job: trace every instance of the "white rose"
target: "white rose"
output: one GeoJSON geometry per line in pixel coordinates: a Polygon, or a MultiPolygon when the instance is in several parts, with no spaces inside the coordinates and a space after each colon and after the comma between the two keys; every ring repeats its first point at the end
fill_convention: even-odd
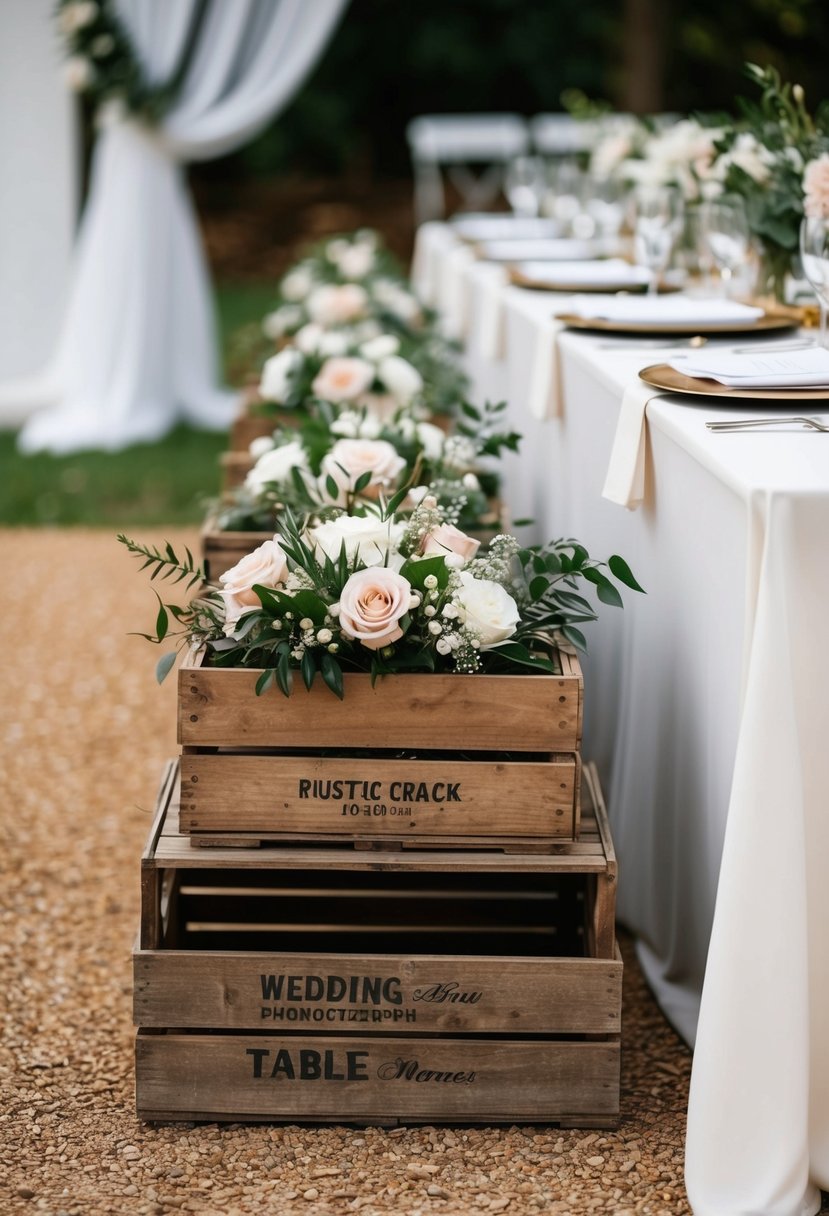
{"type": "Polygon", "coordinates": [[[58,21],[61,29],[66,33],[73,33],[90,24],[98,16],[98,7],[94,0],[77,0],[77,2],[63,6],[58,15],[58,21]]]}
{"type": "Polygon", "coordinates": [[[349,242],[344,238],[335,238],[328,242],[325,249],[326,256],[331,263],[336,265],[343,254],[349,247],[349,242]]]}
{"type": "Polygon", "coordinates": [[[291,390],[293,380],[304,361],[302,353],[292,348],[287,348],[267,360],[263,368],[259,391],[264,400],[284,404],[291,390]]]}
{"type": "Polygon", "coordinates": [[[364,316],[367,309],[368,297],[363,288],[355,284],[346,283],[340,286],[328,285],[318,287],[308,296],[307,305],[310,319],[324,326],[331,326],[349,323],[364,316]]]}
{"type": "Polygon", "coordinates": [[[462,585],[456,596],[456,603],[460,611],[461,618],[467,626],[479,635],[482,650],[488,649],[506,640],[515,633],[520,617],[516,602],[500,583],[484,579],[478,579],[466,572],[460,572],[460,579],[462,585]]]}
{"type": "Polygon", "coordinates": [[[406,360],[396,355],[391,355],[381,360],[378,366],[378,375],[389,391],[400,403],[407,404],[423,387],[423,381],[419,372],[406,360]]]}
{"type": "Polygon", "coordinates": [[[352,244],[340,253],[336,261],[338,267],[343,277],[349,280],[356,280],[363,279],[371,270],[374,265],[375,259],[373,250],[366,245],[360,244],[352,244]]]}
{"type": "Polygon", "coordinates": [[[279,544],[280,536],[276,534],[273,539],[265,542],[220,577],[221,591],[225,606],[225,633],[230,634],[243,612],[261,607],[260,599],[252,589],[255,584],[274,588],[284,582],[288,572],[287,559],[279,544]]]}
{"type": "Polygon", "coordinates": [[[346,354],[349,346],[348,337],[343,331],[329,330],[322,333],[319,340],[317,349],[318,353],[326,357],[342,356],[346,354]]]}
{"type": "Polygon", "coordinates": [[[377,279],[372,284],[371,289],[376,301],[385,309],[406,322],[413,322],[420,315],[420,305],[416,297],[399,284],[389,279],[377,279]]]}
{"type": "Polygon", "coordinates": [[[366,320],[360,322],[352,328],[351,333],[355,343],[365,342],[381,335],[382,331],[381,327],[377,321],[373,320],[366,320]]]}
{"type": "Polygon", "coordinates": [[[275,445],[273,438],[269,436],[258,437],[251,441],[248,450],[250,455],[255,461],[260,459],[266,453],[273,449],[275,445]]]}
{"type": "Polygon", "coordinates": [[[353,401],[367,390],[375,378],[375,370],[372,364],[358,358],[337,357],[326,360],[312,384],[312,390],[316,396],[323,400],[334,402],[353,401]]]}
{"type": "Polygon", "coordinates": [[[307,266],[300,264],[286,275],[281,281],[280,290],[284,299],[293,302],[298,302],[304,300],[312,290],[315,280],[313,274],[307,266]]]}
{"type": "Polygon", "coordinates": [[[424,450],[424,455],[428,460],[437,461],[442,456],[446,436],[440,428],[430,423],[421,422],[417,424],[416,429],[417,438],[424,450]]]}
{"type": "Polygon", "coordinates": [[[357,438],[374,439],[379,435],[382,428],[381,420],[370,414],[363,414],[354,410],[345,410],[332,422],[329,429],[333,433],[348,438],[357,438]]]}
{"type": "Polygon", "coordinates": [[[89,60],[81,56],[73,56],[66,60],[63,71],[64,80],[68,87],[77,92],[82,92],[90,86],[95,76],[95,71],[89,60]]]}
{"type": "Polygon", "coordinates": [[[338,488],[337,502],[344,506],[349,491],[353,493],[357,480],[366,473],[370,473],[370,480],[361,493],[365,497],[378,497],[381,490],[393,486],[406,465],[404,460],[390,443],[384,440],[352,439],[343,438],[337,441],[323,459],[321,465],[320,485],[328,497],[327,478],[332,478],[338,488]]]}
{"type": "Polygon", "coordinates": [[[305,450],[299,441],[294,440],[277,447],[273,447],[260,456],[253,468],[248,473],[245,480],[245,489],[256,497],[260,494],[268,484],[282,484],[288,481],[292,469],[297,468],[303,471],[308,471],[308,460],[305,450]]]}
{"type": "Polygon", "coordinates": [[[399,568],[403,563],[403,557],[399,552],[399,545],[405,532],[405,524],[381,520],[376,516],[349,516],[344,514],[310,530],[307,539],[314,547],[319,561],[327,556],[336,562],[344,545],[348,560],[352,562],[357,554],[364,565],[371,566],[388,564],[390,568],[399,568]]]}
{"type": "Polygon", "coordinates": [[[308,323],[298,330],[293,337],[293,341],[296,347],[304,354],[314,354],[318,353],[320,340],[325,332],[321,326],[315,323],[308,323]]]}
{"type": "Polygon", "coordinates": [[[362,356],[373,362],[379,362],[386,358],[397,354],[400,347],[399,339],[395,335],[383,334],[361,344],[359,349],[362,356]]]}
{"type": "Polygon", "coordinates": [[[295,328],[301,323],[303,316],[303,310],[297,305],[284,305],[263,317],[262,328],[265,335],[273,340],[280,338],[290,330],[295,328]]]}

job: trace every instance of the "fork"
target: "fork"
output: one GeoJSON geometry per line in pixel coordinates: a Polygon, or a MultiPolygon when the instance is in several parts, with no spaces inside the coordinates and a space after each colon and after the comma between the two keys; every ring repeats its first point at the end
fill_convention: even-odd
{"type": "Polygon", "coordinates": [[[737,431],[750,428],[783,423],[800,423],[804,428],[823,433],[829,433],[829,427],[813,418],[794,416],[742,420],[709,421],[705,424],[708,429],[715,432],[737,431]]]}

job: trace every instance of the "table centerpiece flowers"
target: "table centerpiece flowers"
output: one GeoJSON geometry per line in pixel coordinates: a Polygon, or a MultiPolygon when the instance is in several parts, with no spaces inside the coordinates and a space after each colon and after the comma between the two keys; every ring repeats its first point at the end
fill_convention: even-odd
{"type": "MultiPolygon", "coordinates": [[[[625,561],[615,554],[606,563],[594,560],[576,540],[561,540],[524,549],[511,534],[498,534],[486,548],[449,522],[436,497],[428,493],[406,518],[396,513],[408,490],[404,490],[361,515],[337,514],[323,521],[300,520],[288,509],[279,518],[280,531],[220,577],[219,585],[204,587],[188,606],[159,602],[155,633],[140,635],[157,644],[176,636],[179,649],[204,648],[211,666],[255,669],[257,696],[273,687],[290,697],[296,671],[309,691],[318,675],[335,696],[344,697],[343,671],[366,672],[373,679],[410,672],[475,673],[555,672],[549,653],[555,639],[582,649],[587,645],[579,625],[597,619],[593,605],[577,590],[581,584],[592,583],[601,602],[619,607],[623,601],[615,582],[642,591],[625,561]]],[[[189,552],[181,560],[169,544],[161,551],[120,536],[119,540],[157,577],[198,585],[203,579],[189,552]]],[[[163,655],[156,668],[159,681],[173,668],[177,649],[163,655]]]]}

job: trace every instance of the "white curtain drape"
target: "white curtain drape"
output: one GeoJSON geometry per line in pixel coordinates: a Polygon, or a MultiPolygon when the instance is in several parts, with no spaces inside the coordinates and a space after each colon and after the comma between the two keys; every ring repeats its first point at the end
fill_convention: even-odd
{"type": "MultiPolygon", "coordinates": [[[[198,39],[177,99],[158,130],[106,115],[95,148],[88,202],[78,238],[70,300],[57,352],[49,371],[34,384],[4,390],[50,406],[28,420],[18,440],[23,451],[47,450],[58,453],[90,447],[112,450],[161,437],[180,419],[217,430],[228,425],[235,409],[234,396],[218,387],[216,349],[208,278],[182,163],[222,155],[245,142],[290,100],[322,52],[347,0],[208,0],[198,39]]],[[[118,12],[130,31],[140,59],[154,84],[167,80],[181,61],[199,0],[118,0],[118,12]]]]}

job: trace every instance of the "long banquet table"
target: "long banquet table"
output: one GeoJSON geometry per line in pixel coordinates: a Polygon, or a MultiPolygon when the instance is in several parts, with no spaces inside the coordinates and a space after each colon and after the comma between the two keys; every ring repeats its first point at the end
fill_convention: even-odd
{"type": "MultiPolygon", "coordinates": [[[[605,782],[621,870],[618,914],[637,937],[638,956],[667,1016],[695,1049],[686,1146],[686,1187],[696,1216],[810,1216],[820,1208],[819,1187],[829,1188],[829,918],[829,649],[825,637],[829,599],[829,437],[788,423],[762,434],[712,434],[704,421],[746,414],[698,398],[662,395],[648,403],[644,502],[632,511],[602,497],[623,394],[643,366],[670,356],[644,341],[556,330],[552,314],[566,310],[567,297],[509,286],[502,268],[477,262],[446,225],[429,224],[419,231],[413,272],[417,286],[441,312],[447,332],[462,340],[474,399],[507,399],[509,421],[525,435],[520,455],[508,462],[505,493],[514,518],[533,516],[535,540],[576,535],[597,558],[616,552],[625,556],[648,595],[626,594],[624,611],[605,608],[588,637],[584,746],[605,782]]],[[[753,416],[769,413],[762,404],[747,402],[753,416]]]]}

